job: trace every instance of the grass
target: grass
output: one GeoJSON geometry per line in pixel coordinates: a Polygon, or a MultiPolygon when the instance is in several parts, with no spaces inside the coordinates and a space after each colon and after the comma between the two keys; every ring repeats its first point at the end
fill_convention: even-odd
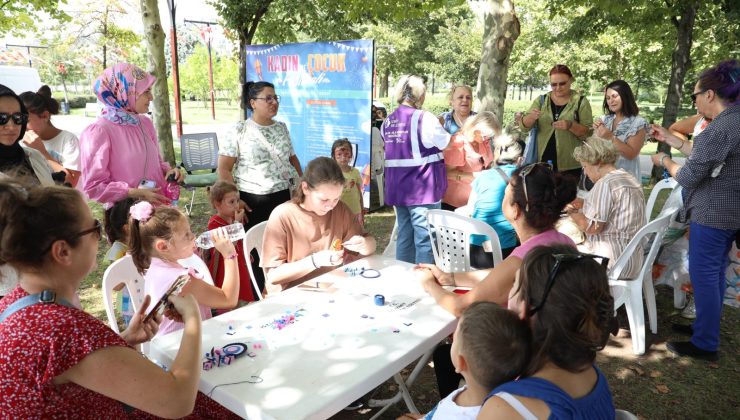
{"type": "MultiPolygon", "coordinates": [[[[720,361],[716,363],[702,362],[673,357],[665,348],[665,341],[676,338],[688,339],[671,332],[670,321],[679,312],[672,307],[672,289],[660,285],[656,288],[658,311],[658,335],[647,334],[647,353],[642,356],[633,356],[629,331],[622,328],[618,336],[610,338],[608,345],[597,357],[597,363],[608,379],[616,407],[628,410],[644,419],[709,418],[737,418],[740,411],[740,398],[732,391],[740,388],[740,312],[737,308],[725,307],[721,327],[720,361]]],[[[98,255],[98,269],[85,278],[79,291],[84,308],[99,319],[106,320],[100,287],[103,272],[107,265],[103,259],[107,247],[101,243],[98,255]]],[[[425,366],[411,390],[416,405],[423,412],[430,411],[439,400],[432,366],[425,366]]],[[[366,216],[366,227],[377,239],[379,253],[387,243],[394,221],[393,209],[383,208],[366,216]]],[[[204,230],[211,212],[204,189],[197,189],[193,215],[190,219],[193,231],[197,233],[204,230]]],[[[397,384],[390,380],[362,398],[389,398],[397,392],[397,384]]],[[[339,412],[333,419],[369,419],[377,410],[365,409],[352,412],[339,412]]],[[[388,410],[383,418],[395,418],[406,411],[402,402],[388,410]]],[[[89,203],[96,217],[102,218],[102,208],[94,203],[89,203]]],[[[183,190],[181,204],[190,199],[190,193],[183,190]]],[[[626,329],[626,318],[619,323],[626,329]]],[[[405,370],[405,376],[410,372],[411,366],[405,370]]],[[[649,195],[650,186],[644,192],[649,195]]]]}

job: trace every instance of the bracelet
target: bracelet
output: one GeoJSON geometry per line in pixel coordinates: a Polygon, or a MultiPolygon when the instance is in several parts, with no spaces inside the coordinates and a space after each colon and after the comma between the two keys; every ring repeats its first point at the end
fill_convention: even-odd
{"type": "Polygon", "coordinates": [[[682,151],[682,150],[684,146],[686,141],[682,139],[679,140],[681,140],[681,144],[677,149],[677,150],[682,151]]]}
{"type": "Polygon", "coordinates": [[[311,257],[311,261],[314,267],[315,268],[319,268],[316,264],[314,259],[314,255],[313,253],[309,256],[311,257]]]}
{"type": "Polygon", "coordinates": [[[669,158],[670,160],[670,157],[666,154],[664,154],[660,161],[662,166],[664,167],[662,168],[666,168],[665,163],[664,165],[664,160],[665,158],[669,158]]]}
{"type": "Polygon", "coordinates": [[[238,257],[238,253],[237,252],[233,252],[233,253],[226,257],[225,258],[229,260],[232,260],[237,258],[238,257]]]}

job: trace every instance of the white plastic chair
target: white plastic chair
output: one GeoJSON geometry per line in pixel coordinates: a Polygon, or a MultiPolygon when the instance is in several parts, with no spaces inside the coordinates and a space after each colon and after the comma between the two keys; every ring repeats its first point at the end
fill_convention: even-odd
{"type": "MultiPolygon", "coordinates": [[[[261,260],[264,232],[266,227],[267,221],[264,221],[252,227],[247,231],[243,240],[243,250],[248,256],[254,248],[255,248],[261,260]]],[[[263,295],[257,283],[249,258],[247,258],[247,268],[253,285],[260,300],[263,299],[263,295]]]]}
{"type": "Polygon", "coordinates": [[[396,250],[396,245],[398,234],[398,227],[396,221],[394,221],[393,228],[389,238],[389,241],[383,252],[383,256],[393,258],[395,258],[396,250]]]}
{"type": "Polygon", "coordinates": [[[501,264],[502,256],[499,239],[494,229],[489,225],[481,221],[460,215],[450,211],[442,210],[429,210],[427,214],[428,227],[436,266],[448,273],[471,271],[469,250],[471,234],[485,235],[489,238],[492,250],[492,257],[494,266],[501,264]]]}
{"type": "Polygon", "coordinates": [[[109,325],[116,333],[120,333],[114,309],[114,289],[123,283],[128,290],[130,297],[130,301],[134,311],[139,309],[143,301],[145,294],[143,277],[138,273],[136,268],[130,255],[127,255],[113,262],[105,271],[102,280],[103,300],[109,325]]]}
{"type": "Polygon", "coordinates": [[[626,410],[619,409],[615,409],[615,420],[638,420],[638,417],[626,410]]]}
{"type": "Polygon", "coordinates": [[[211,285],[215,285],[213,279],[209,269],[205,262],[199,257],[195,254],[194,254],[187,258],[178,260],[178,263],[184,267],[194,269],[203,276],[203,281],[211,285]]]}
{"type": "MultiPolygon", "coordinates": [[[[646,223],[650,221],[656,201],[661,192],[665,190],[671,190],[667,199],[664,204],[663,209],[666,209],[668,204],[675,205],[675,203],[672,203],[671,197],[673,194],[674,190],[678,184],[674,178],[668,178],[657,182],[652,190],[647,202],[645,210],[646,219],[646,223]]],[[[678,197],[680,197],[679,193],[678,197]]]]}
{"type": "Polygon", "coordinates": [[[657,334],[657,312],[652,277],[652,267],[667,227],[674,214],[667,214],[657,218],[640,229],[632,239],[611,268],[609,275],[609,283],[612,288],[611,292],[614,297],[614,311],[624,304],[627,312],[632,339],[633,352],[638,355],[644,354],[646,337],[645,330],[645,318],[643,306],[643,292],[652,334],[657,334]],[[648,254],[644,257],[644,261],[638,275],[631,279],[620,278],[620,274],[633,254],[638,250],[638,245],[648,243],[648,237],[654,235],[648,254]]]}

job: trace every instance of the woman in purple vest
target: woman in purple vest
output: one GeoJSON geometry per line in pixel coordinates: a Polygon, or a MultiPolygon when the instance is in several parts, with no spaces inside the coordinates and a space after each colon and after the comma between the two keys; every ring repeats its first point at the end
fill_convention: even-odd
{"type": "Polygon", "coordinates": [[[395,87],[395,96],[399,107],[384,121],[381,131],[385,146],[385,203],[395,207],[397,230],[396,259],[412,263],[434,263],[427,227],[426,215],[429,209],[440,209],[441,200],[447,187],[446,173],[442,150],[449,144],[450,137],[433,114],[420,109],[424,102],[426,87],[423,80],[419,76],[403,75],[395,87]]]}

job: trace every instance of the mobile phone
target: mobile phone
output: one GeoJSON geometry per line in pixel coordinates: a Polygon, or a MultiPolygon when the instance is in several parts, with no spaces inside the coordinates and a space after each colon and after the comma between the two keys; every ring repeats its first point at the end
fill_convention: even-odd
{"type": "Polygon", "coordinates": [[[156,182],[152,180],[144,179],[142,179],[139,184],[138,188],[147,189],[152,189],[156,188],[156,182]]]}
{"type": "Polygon", "coordinates": [[[187,282],[190,278],[188,274],[183,274],[177,278],[166,292],[162,296],[157,302],[153,308],[146,316],[143,322],[145,323],[152,319],[156,313],[160,313],[164,311],[165,306],[169,304],[168,298],[172,293],[176,294],[180,292],[182,288],[187,282]]]}

